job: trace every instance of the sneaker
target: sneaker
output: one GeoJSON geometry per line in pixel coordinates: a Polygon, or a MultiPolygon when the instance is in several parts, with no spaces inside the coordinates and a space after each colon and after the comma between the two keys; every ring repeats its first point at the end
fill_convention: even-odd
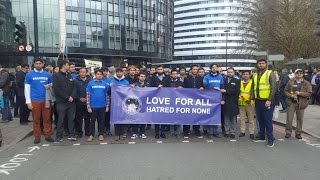
{"type": "Polygon", "coordinates": [[[36,137],[34,141],[34,144],[39,144],[40,142],[40,138],[38,137],[36,137]]]}
{"type": "Polygon", "coordinates": [[[183,133],[184,137],[184,139],[188,139],[189,138],[189,134],[187,133],[183,133]]]}
{"type": "Polygon", "coordinates": [[[254,142],[266,142],[266,140],[261,138],[257,138],[254,142]]]}
{"type": "Polygon", "coordinates": [[[234,139],[236,137],[234,136],[236,135],[232,134],[231,133],[230,138],[234,139]]]}
{"type": "Polygon", "coordinates": [[[239,137],[244,137],[245,135],[245,133],[241,133],[240,132],[239,137]]]}
{"type": "Polygon", "coordinates": [[[145,139],[148,137],[144,134],[142,134],[141,133],[140,138],[145,139]]]}
{"type": "Polygon", "coordinates": [[[221,138],[222,137],[218,134],[213,134],[213,136],[217,138],[221,138]]]}
{"type": "Polygon", "coordinates": [[[68,140],[72,141],[76,141],[78,139],[74,136],[70,136],[69,135],[68,140]]]}
{"type": "Polygon", "coordinates": [[[127,134],[128,133],[125,133],[121,136],[124,138],[126,138],[127,134]]]}
{"type": "Polygon", "coordinates": [[[196,131],[195,134],[197,137],[200,137],[201,135],[200,131],[196,131]]]}
{"type": "Polygon", "coordinates": [[[87,142],[92,142],[94,138],[91,134],[87,140],[87,142]]]}
{"type": "Polygon", "coordinates": [[[269,143],[268,141],[267,147],[274,147],[274,141],[270,141],[269,143]]]}
{"type": "Polygon", "coordinates": [[[286,133],[285,138],[290,138],[291,136],[291,134],[287,134],[286,133]]]}
{"type": "Polygon", "coordinates": [[[294,136],[298,139],[302,139],[302,138],[301,134],[297,134],[294,136]]]}
{"type": "Polygon", "coordinates": [[[225,138],[229,138],[231,136],[229,134],[225,134],[224,136],[225,138]]]}
{"type": "Polygon", "coordinates": [[[99,139],[98,137],[99,141],[104,141],[104,139],[103,135],[99,135],[99,139]]]}
{"type": "Polygon", "coordinates": [[[44,139],[48,142],[54,142],[54,139],[53,138],[49,136],[50,137],[48,137],[44,139]]]}
{"type": "Polygon", "coordinates": [[[57,137],[56,138],[54,141],[54,143],[59,143],[63,141],[63,138],[57,137]]]}
{"type": "Polygon", "coordinates": [[[249,135],[250,139],[254,140],[255,136],[254,138],[254,134],[251,134],[249,135]]]}
{"type": "Polygon", "coordinates": [[[138,137],[137,134],[132,134],[131,139],[136,139],[138,137]]]}

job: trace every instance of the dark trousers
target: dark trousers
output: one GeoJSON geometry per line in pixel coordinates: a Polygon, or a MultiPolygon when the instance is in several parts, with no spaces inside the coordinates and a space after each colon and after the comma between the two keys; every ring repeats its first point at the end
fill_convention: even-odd
{"type": "Polygon", "coordinates": [[[90,134],[90,114],[87,110],[87,106],[79,103],[77,103],[76,109],[75,126],[75,130],[76,134],[80,135],[81,137],[83,134],[83,119],[84,121],[84,127],[85,135],[89,136],[90,134]]]}
{"type": "Polygon", "coordinates": [[[69,134],[70,136],[74,136],[75,135],[74,128],[74,122],[76,109],[76,105],[73,101],[73,103],[57,103],[58,120],[57,128],[56,137],[63,138],[64,124],[65,119],[67,120],[68,124],[69,134]]]}
{"type": "Polygon", "coordinates": [[[30,114],[30,110],[28,108],[26,104],[26,101],[24,96],[17,96],[17,103],[20,108],[20,123],[25,122],[27,122],[30,114]]]}
{"type": "MultiPolygon", "coordinates": [[[[190,130],[191,126],[189,125],[183,125],[183,133],[188,134],[190,133],[190,130]]],[[[195,132],[196,133],[200,133],[200,125],[193,125],[192,127],[195,132]]]]}
{"type": "Polygon", "coordinates": [[[105,119],[105,128],[106,130],[110,130],[111,125],[110,124],[110,115],[111,117],[110,108],[108,112],[106,112],[105,119]]]}
{"type": "Polygon", "coordinates": [[[158,135],[164,133],[165,129],[165,127],[168,125],[163,125],[155,124],[155,134],[158,135]]]}
{"type": "Polygon", "coordinates": [[[145,126],[147,125],[143,124],[132,124],[131,126],[133,130],[133,133],[136,134],[145,134],[145,126]],[[140,132],[139,130],[140,128],[140,132]]]}
{"type": "Polygon", "coordinates": [[[256,117],[259,123],[259,130],[260,128],[259,135],[260,139],[265,139],[265,134],[267,134],[267,138],[269,142],[273,142],[274,141],[273,130],[272,119],[273,117],[274,105],[272,102],[270,108],[266,108],[265,106],[266,100],[260,100],[256,99],[255,101],[256,117]]]}
{"type": "Polygon", "coordinates": [[[287,105],[286,98],[284,90],[280,90],[279,93],[279,99],[283,110],[286,110],[287,109],[287,105]]]}
{"type": "Polygon", "coordinates": [[[317,92],[315,92],[317,88],[316,89],[317,86],[316,85],[312,85],[312,92],[313,92],[311,96],[311,104],[313,104],[317,103],[316,100],[316,98],[317,92]]]}
{"type": "Polygon", "coordinates": [[[105,109],[107,108],[92,108],[92,110],[90,122],[90,131],[89,135],[90,135],[94,136],[95,134],[95,123],[97,119],[98,125],[98,131],[99,135],[103,135],[105,126],[105,109]]]}
{"type": "Polygon", "coordinates": [[[124,125],[122,124],[114,124],[115,131],[115,135],[118,136],[123,135],[124,131],[124,125]]]}

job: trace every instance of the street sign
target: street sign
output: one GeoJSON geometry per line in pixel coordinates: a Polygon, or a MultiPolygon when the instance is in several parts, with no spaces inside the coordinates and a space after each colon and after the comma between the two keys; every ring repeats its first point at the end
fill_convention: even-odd
{"type": "Polygon", "coordinates": [[[32,46],[31,45],[27,45],[26,47],[26,51],[29,52],[32,50],[32,46]]]}
{"type": "Polygon", "coordinates": [[[21,45],[19,47],[19,51],[21,52],[25,50],[23,49],[25,49],[23,45],[21,45]]]}

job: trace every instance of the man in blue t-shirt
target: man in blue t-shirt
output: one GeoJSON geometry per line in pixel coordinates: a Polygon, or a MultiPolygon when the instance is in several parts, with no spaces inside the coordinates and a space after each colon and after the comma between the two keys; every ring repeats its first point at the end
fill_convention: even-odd
{"type": "MultiPolygon", "coordinates": [[[[209,74],[205,76],[203,80],[203,84],[205,89],[217,90],[223,93],[225,93],[226,92],[224,88],[224,78],[219,74],[218,69],[218,65],[216,64],[211,64],[210,67],[211,70],[209,74]]],[[[206,126],[208,134],[208,138],[212,139],[214,135],[214,137],[220,138],[218,131],[218,125],[210,125],[206,126]]],[[[223,105],[225,102],[223,97],[221,103],[223,105]]]]}
{"type": "Polygon", "coordinates": [[[100,70],[96,70],[95,73],[95,79],[89,83],[86,90],[87,92],[87,107],[88,111],[91,115],[90,126],[90,135],[87,141],[90,142],[94,139],[95,129],[95,122],[97,119],[98,125],[99,141],[103,141],[104,139],[103,135],[105,126],[105,113],[110,111],[109,110],[109,97],[108,92],[110,87],[111,86],[104,81],[103,80],[103,72],[100,70]]]}
{"type": "Polygon", "coordinates": [[[44,60],[40,59],[34,59],[34,69],[27,74],[25,78],[25,93],[26,103],[28,107],[32,112],[33,122],[33,133],[35,137],[34,143],[36,144],[40,143],[41,132],[40,123],[40,116],[42,115],[44,130],[43,128],[43,133],[46,141],[51,142],[55,142],[51,137],[52,130],[51,127],[51,119],[50,121],[51,113],[51,107],[47,108],[45,106],[46,95],[46,91],[52,83],[51,75],[46,71],[43,70],[44,60]]]}

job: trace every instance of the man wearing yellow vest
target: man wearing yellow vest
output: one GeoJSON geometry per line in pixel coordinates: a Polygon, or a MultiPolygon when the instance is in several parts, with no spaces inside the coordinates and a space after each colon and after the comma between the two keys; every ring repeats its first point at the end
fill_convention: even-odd
{"type": "Polygon", "coordinates": [[[250,138],[254,140],[255,123],[254,118],[254,104],[253,97],[254,99],[252,80],[250,79],[251,73],[250,71],[243,71],[242,76],[242,81],[240,85],[239,105],[240,121],[240,131],[239,137],[244,137],[245,135],[246,125],[246,121],[248,118],[249,126],[249,130],[250,138]]]}
{"type": "Polygon", "coordinates": [[[272,121],[274,108],[274,100],[275,94],[277,90],[277,84],[275,75],[272,71],[267,69],[267,59],[261,59],[257,61],[257,73],[253,77],[253,81],[254,95],[255,103],[256,117],[258,121],[259,125],[259,137],[256,142],[265,142],[266,138],[265,136],[267,133],[267,147],[274,147],[274,141],[272,121]]]}

